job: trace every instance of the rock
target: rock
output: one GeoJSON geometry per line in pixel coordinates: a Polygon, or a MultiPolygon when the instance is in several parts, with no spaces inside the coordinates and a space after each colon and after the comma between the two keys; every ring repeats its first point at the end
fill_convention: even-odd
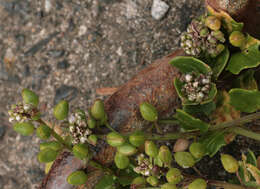
{"type": "Polygon", "coordinates": [[[34,184],[38,183],[43,179],[45,174],[43,170],[42,170],[38,167],[30,167],[27,171],[29,177],[32,183],[36,183],[34,184]]]}
{"type": "Polygon", "coordinates": [[[65,85],[63,85],[57,89],[56,90],[54,101],[54,105],[58,103],[61,100],[65,99],[69,101],[73,100],[77,95],[78,91],[78,89],[74,87],[65,85]]]}
{"type": "Polygon", "coordinates": [[[23,75],[25,77],[27,77],[31,75],[30,68],[27,64],[24,66],[23,75]]]}
{"type": "Polygon", "coordinates": [[[57,63],[57,69],[67,69],[70,65],[67,60],[64,60],[57,63]]]}
{"type": "Polygon", "coordinates": [[[63,50],[51,50],[49,51],[48,51],[47,55],[53,58],[58,58],[64,55],[65,53],[65,51],[63,50]]]}
{"type": "Polygon", "coordinates": [[[50,0],[45,0],[45,10],[47,13],[51,11],[50,10],[52,9],[52,4],[50,0]]]}
{"type": "Polygon", "coordinates": [[[164,2],[161,0],[154,0],[152,6],[151,10],[151,14],[154,19],[159,20],[163,18],[167,12],[169,8],[169,5],[164,2]]]}
{"type": "Polygon", "coordinates": [[[51,67],[48,65],[43,65],[39,67],[40,74],[39,74],[41,79],[45,79],[49,74],[51,71],[51,67]]]}
{"type": "Polygon", "coordinates": [[[6,130],[6,126],[4,125],[0,125],[0,140],[4,137],[6,130]]]}

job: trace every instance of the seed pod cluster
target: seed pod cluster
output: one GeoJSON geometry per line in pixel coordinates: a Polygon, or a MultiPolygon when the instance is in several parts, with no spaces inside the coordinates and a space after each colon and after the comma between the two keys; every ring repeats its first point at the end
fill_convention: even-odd
{"type": "Polygon", "coordinates": [[[193,72],[185,74],[183,74],[180,78],[180,80],[184,83],[182,89],[183,94],[186,95],[188,100],[192,102],[201,102],[208,98],[209,93],[211,88],[211,79],[212,73],[206,74],[208,75],[201,74],[197,74],[193,72]]]}
{"type": "Polygon", "coordinates": [[[225,40],[224,34],[220,31],[221,25],[221,21],[217,18],[213,16],[207,16],[209,17],[202,16],[202,17],[192,20],[191,24],[188,26],[187,31],[182,34],[181,39],[181,46],[184,50],[186,54],[198,57],[204,54],[207,54],[211,56],[211,57],[215,57],[221,53],[224,49],[225,48],[223,44],[225,40]]]}

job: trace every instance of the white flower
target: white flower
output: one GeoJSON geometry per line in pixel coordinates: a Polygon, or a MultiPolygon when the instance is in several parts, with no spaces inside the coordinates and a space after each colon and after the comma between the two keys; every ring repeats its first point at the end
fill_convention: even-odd
{"type": "Polygon", "coordinates": [[[10,117],[9,120],[10,123],[14,121],[14,118],[12,117],[10,117]]]}
{"type": "Polygon", "coordinates": [[[85,137],[80,137],[80,141],[81,143],[85,143],[87,140],[87,138],[85,137]]]}
{"type": "Polygon", "coordinates": [[[23,108],[26,112],[27,111],[30,109],[30,105],[28,104],[24,104],[23,108]]]}

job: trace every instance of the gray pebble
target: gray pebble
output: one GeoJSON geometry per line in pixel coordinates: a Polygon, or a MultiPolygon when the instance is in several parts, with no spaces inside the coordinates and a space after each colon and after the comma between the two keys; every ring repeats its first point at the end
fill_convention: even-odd
{"type": "Polygon", "coordinates": [[[167,12],[169,8],[169,5],[164,2],[165,1],[159,0],[154,0],[152,5],[151,14],[154,19],[159,20],[163,18],[167,12]]]}
{"type": "Polygon", "coordinates": [[[70,65],[67,60],[63,60],[57,63],[57,69],[65,69],[69,68],[70,65]]]}
{"type": "Polygon", "coordinates": [[[77,96],[78,90],[77,88],[71,86],[63,85],[57,89],[56,90],[54,101],[54,104],[56,104],[61,100],[65,99],[69,101],[73,99],[77,96]]]}
{"type": "Polygon", "coordinates": [[[0,140],[3,138],[6,131],[6,126],[4,125],[0,125],[0,140]]]}

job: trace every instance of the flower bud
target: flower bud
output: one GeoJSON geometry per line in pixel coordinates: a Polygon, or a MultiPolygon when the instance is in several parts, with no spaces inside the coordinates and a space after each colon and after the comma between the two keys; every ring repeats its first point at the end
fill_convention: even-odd
{"type": "Polygon", "coordinates": [[[117,147],[122,145],[126,142],[125,141],[124,137],[119,134],[115,132],[111,132],[107,135],[106,139],[107,137],[107,142],[110,146],[117,147]]]}
{"type": "Polygon", "coordinates": [[[194,166],[195,162],[195,161],[192,155],[188,152],[176,152],[174,155],[175,160],[179,166],[183,167],[184,168],[188,168],[194,166]]]}
{"type": "Polygon", "coordinates": [[[45,174],[47,175],[51,168],[53,163],[55,162],[49,162],[45,164],[45,174]]]}
{"type": "Polygon", "coordinates": [[[90,111],[92,116],[97,120],[104,120],[106,117],[105,108],[104,110],[104,105],[103,101],[99,100],[96,100],[92,106],[90,111]]]}
{"type": "Polygon", "coordinates": [[[68,102],[64,100],[60,101],[55,107],[53,113],[56,119],[60,120],[64,120],[66,117],[67,119],[69,108],[68,102]]]}
{"type": "Polygon", "coordinates": [[[20,134],[24,136],[28,136],[32,134],[33,134],[34,130],[34,127],[32,123],[30,122],[23,122],[19,123],[15,123],[13,128],[14,128],[15,131],[20,134]]]}
{"type": "Polygon", "coordinates": [[[172,168],[167,172],[166,177],[167,181],[172,184],[178,184],[183,178],[183,177],[179,169],[175,168],[172,168]]]}
{"type": "Polygon", "coordinates": [[[224,168],[227,172],[231,173],[235,173],[238,169],[239,168],[238,161],[230,155],[226,154],[221,154],[221,161],[224,168]]]}
{"type": "Polygon", "coordinates": [[[223,33],[219,30],[217,31],[215,31],[211,32],[212,35],[221,42],[224,43],[225,42],[225,38],[224,33],[223,33]]]}
{"type": "Polygon", "coordinates": [[[96,124],[96,120],[91,117],[89,117],[87,121],[88,127],[92,129],[95,128],[96,124]]]}
{"type": "Polygon", "coordinates": [[[36,132],[37,136],[41,139],[45,140],[49,138],[51,134],[52,131],[51,130],[47,125],[41,125],[37,128],[36,132]]]}
{"type": "Polygon", "coordinates": [[[89,136],[88,139],[89,143],[95,146],[97,143],[98,138],[97,137],[97,136],[93,134],[89,136]]]}
{"type": "Polygon", "coordinates": [[[76,171],[72,173],[67,177],[67,182],[72,185],[77,185],[75,186],[81,185],[86,183],[87,179],[87,174],[86,176],[85,172],[81,171],[76,171]]]}
{"type": "Polygon", "coordinates": [[[177,188],[174,184],[168,183],[164,184],[163,184],[160,189],[177,189],[177,188]]]}
{"type": "Polygon", "coordinates": [[[38,107],[39,99],[38,95],[37,95],[32,91],[28,89],[23,89],[22,92],[22,96],[24,103],[29,104],[30,104],[36,107],[37,105],[38,107]]]}
{"type": "Polygon", "coordinates": [[[189,184],[188,189],[206,189],[207,188],[207,184],[206,181],[200,178],[197,179],[196,179],[191,183],[189,184]]]}
{"type": "Polygon", "coordinates": [[[207,28],[203,28],[200,32],[200,36],[205,37],[209,34],[209,30],[207,28]]]}
{"type": "Polygon", "coordinates": [[[61,149],[62,148],[62,144],[58,143],[60,142],[55,141],[51,141],[49,142],[45,142],[40,144],[40,150],[48,149],[49,148],[55,151],[57,151],[61,149]]]}
{"type": "Polygon", "coordinates": [[[76,144],[78,145],[74,145],[73,148],[73,152],[74,156],[82,160],[86,158],[87,158],[88,154],[88,146],[85,144],[76,144]]]}
{"type": "Polygon", "coordinates": [[[146,186],[146,182],[145,178],[140,176],[141,177],[137,177],[132,181],[131,185],[134,185],[137,189],[141,188],[140,189],[145,187],[146,186]]]}
{"type": "Polygon", "coordinates": [[[189,150],[193,157],[196,157],[194,158],[198,159],[202,158],[205,154],[205,148],[203,144],[196,142],[195,142],[191,144],[189,148],[189,150]]]}
{"type": "Polygon", "coordinates": [[[221,22],[217,17],[213,16],[208,16],[205,21],[205,25],[212,30],[217,31],[215,30],[219,30],[221,26],[221,22]]]}
{"type": "Polygon", "coordinates": [[[133,145],[137,147],[138,147],[144,144],[145,140],[145,136],[143,132],[139,131],[136,132],[129,136],[129,142],[133,145]]]}
{"type": "Polygon", "coordinates": [[[145,141],[145,153],[149,156],[155,158],[158,154],[159,151],[157,147],[154,143],[155,142],[149,141],[145,141]]]}
{"type": "Polygon", "coordinates": [[[59,152],[54,150],[50,148],[45,148],[47,149],[42,150],[39,152],[37,158],[38,156],[38,161],[42,163],[46,163],[51,162],[55,160],[59,152]]]}
{"type": "Polygon", "coordinates": [[[172,154],[167,146],[163,145],[164,146],[161,146],[159,150],[158,157],[162,162],[169,166],[171,164],[173,157],[172,159],[172,154]]]}
{"type": "Polygon", "coordinates": [[[119,152],[124,155],[126,156],[130,156],[136,153],[137,151],[137,149],[133,146],[131,144],[127,144],[127,143],[122,145],[118,147],[117,148],[118,152],[119,152]]]}
{"type": "Polygon", "coordinates": [[[159,182],[159,180],[154,176],[150,176],[146,179],[147,183],[148,183],[152,186],[157,186],[159,182]]]}
{"type": "Polygon", "coordinates": [[[235,31],[231,33],[229,37],[229,40],[232,45],[236,47],[242,47],[244,44],[246,40],[246,39],[243,33],[239,31],[235,31]]]}
{"type": "Polygon", "coordinates": [[[141,104],[140,107],[140,111],[142,116],[145,120],[153,122],[157,120],[158,118],[158,113],[155,107],[152,105],[146,102],[145,102],[141,104]]]}
{"type": "Polygon", "coordinates": [[[188,147],[189,145],[189,141],[187,139],[183,139],[181,138],[177,140],[174,145],[173,150],[175,152],[185,151],[188,147]]]}
{"type": "Polygon", "coordinates": [[[118,152],[117,152],[114,158],[114,161],[117,167],[117,168],[122,169],[123,169],[127,168],[130,162],[128,157],[118,152]]]}

